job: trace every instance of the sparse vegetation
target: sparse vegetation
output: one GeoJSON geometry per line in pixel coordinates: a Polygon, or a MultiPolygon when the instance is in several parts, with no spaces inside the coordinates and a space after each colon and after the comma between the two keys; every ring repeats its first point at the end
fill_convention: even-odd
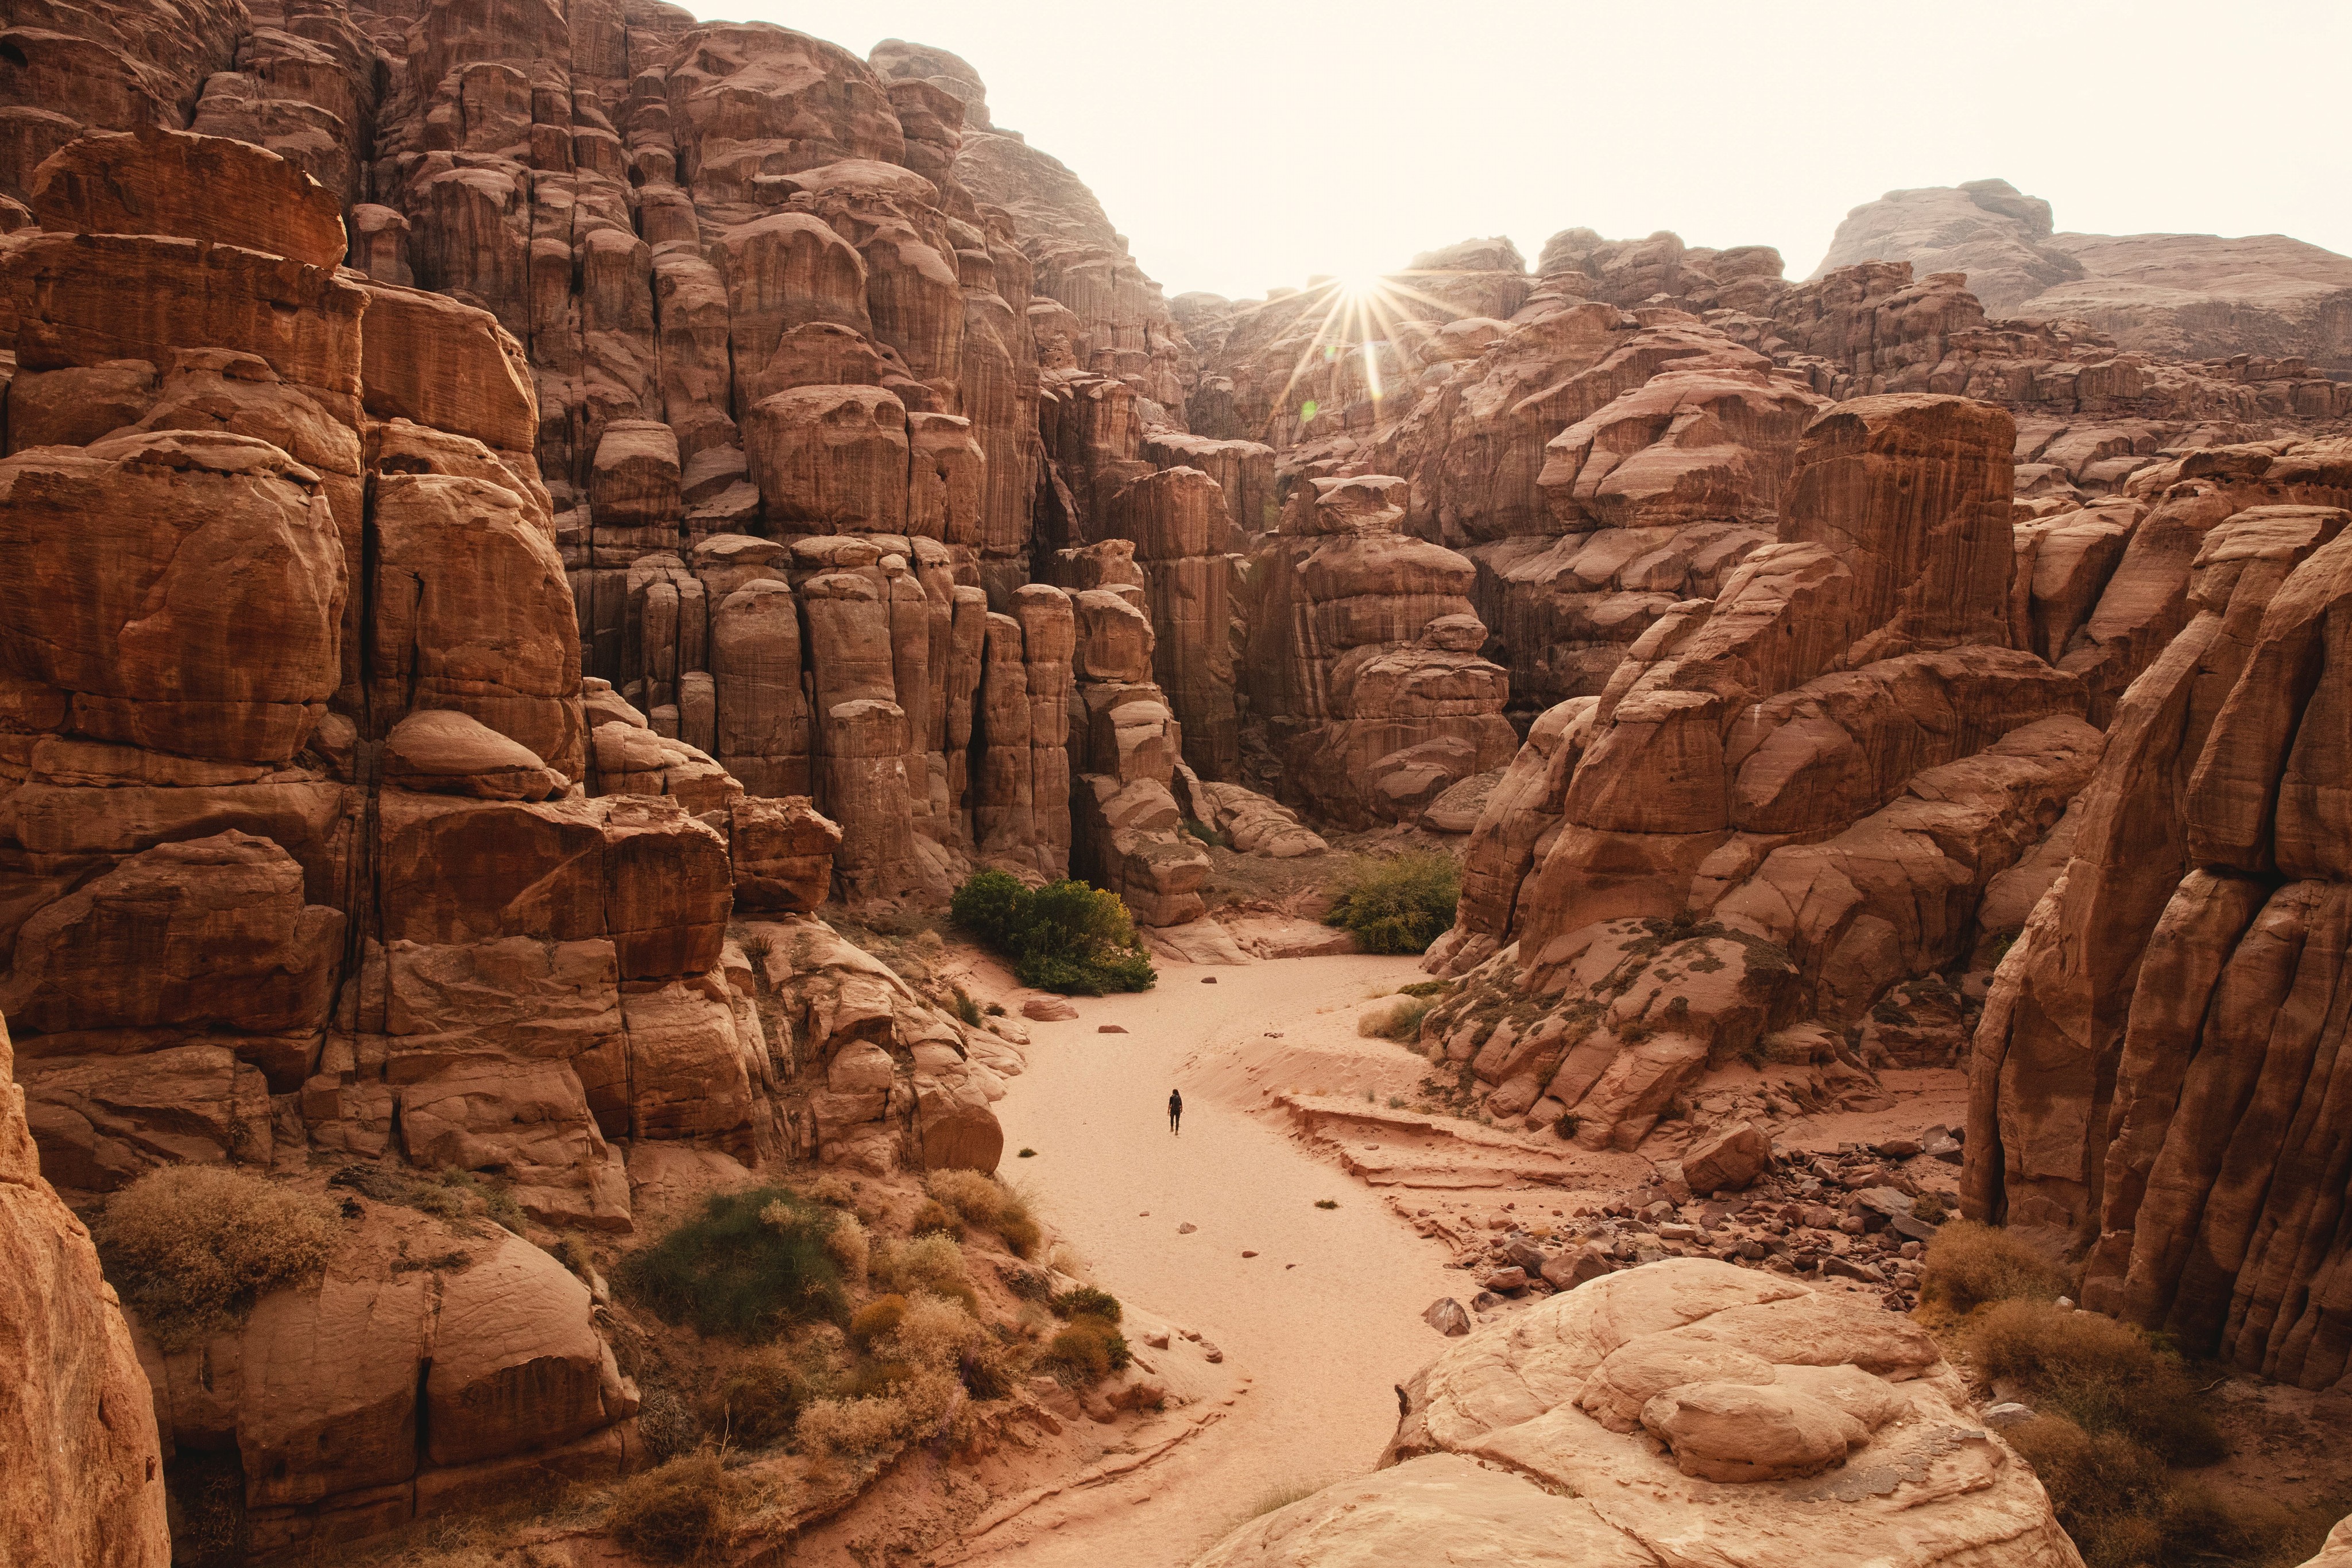
{"type": "Polygon", "coordinates": [[[322,1273],[332,1241],[332,1212],[324,1203],[247,1171],[223,1166],[179,1165],[151,1171],[114,1195],[94,1230],[105,1273],[164,1350],[182,1350],[241,1322],[262,1296],[313,1281],[322,1273]]]}
{"type": "Polygon", "coordinates": [[[789,1437],[810,1392],[808,1375],[782,1347],[767,1346],[751,1352],[722,1373],[706,1402],[705,1423],[724,1435],[729,1442],[740,1447],[758,1448],[779,1442],[789,1437]]]}
{"type": "Polygon", "coordinates": [[[1328,1199],[1316,1200],[1314,1207],[1318,1209],[1327,1210],[1334,1210],[1339,1207],[1337,1200],[1328,1199]]]}
{"type": "Polygon", "coordinates": [[[1373,1037],[1402,1042],[1417,1040],[1423,1020],[1436,1005],[1433,999],[1427,998],[1409,998],[1383,1013],[1374,1016],[1360,1030],[1373,1037]]]}
{"type": "Polygon", "coordinates": [[[2006,1230],[1967,1220],[1954,1220],[1942,1227],[1927,1253],[1920,1293],[1922,1300],[1962,1315],[1986,1304],[2018,1299],[2053,1301],[2073,1288],[2068,1273],[2029,1242],[2006,1230]]]}
{"type": "Polygon", "coordinates": [[[614,1279],[625,1294],[668,1322],[688,1323],[703,1333],[749,1340],[767,1339],[793,1322],[821,1319],[839,1322],[847,1312],[841,1270],[828,1242],[836,1217],[782,1187],[770,1186],[711,1197],[698,1212],[658,1241],[624,1255],[614,1279]]]}
{"type": "Polygon", "coordinates": [[[723,1540],[734,1521],[740,1503],[740,1482],[725,1471],[716,1455],[704,1451],[677,1458],[625,1481],[616,1488],[606,1527],[616,1540],[637,1554],[660,1561],[682,1563],[702,1554],[723,1540]]]}
{"type": "Polygon", "coordinates": [[[1031,1257],[1043,1239],[1042,1228],[1033,1215],[1026,1198],[987,1176],[970,1170],[943,1170],[931,1173],[926,1185],[934,1200],[974,1228],[994,1230],[1017,1256],[1031,1257]]]}
{"type": "Polygon", "coordinates": [[[1090,1314],[1073,1317],[1067,1326],[1056,1333],[1034,1363],[1036,1371],[1055,1377],[1069,1387],[1087,1387],[1128,1365],[1132,1356],[1123,1337],[1108,1320],[1090,1314]]]}
{"type": "Polygon", "coordinates": [[[967,1026],[981,1027],[983,1016],[979,1004],[959,985],[953,988],[954,1009],[957,1017],[967,1026]]]}
{"type": "Polygon", "coordinates": [[[1047,1303],[1055,1315],[1067,1319],[1084,1316],[1095,1317],[1115,1325],[1121,1320],[1123,1309],[1117,1298],[1093,1286],[1081,1285],[1052,1296],[1047,1303]]]}
{"type": "Polygon", "coordinates": [[[964,1392],[956,1379],[941,1372],[929,1371],[912,1375],[886,1392],[850,1398],[816,1400],[802,1415],[795,1432],[803,1450],[816,1456],[864,1456],[937,1427],[961,1402],[964,1392]]]}
{"type": "Polygon", "coordinates": [[[2140,1330],[2095,1312],[2023,1299],[1998,1301],[1969,1320],[1962,1337],[1979,1374],[2022,1390],[2039,1412],[2061,1414],[2092,1435],[2122,1434],[2168,1463],[2193,1466],[2212,1463],[2225,1452],[2220,1432],[2179,1357],[2162,1351],[2140,1330]]]}
{"type": "Polygon", "coordinates": [[[1158,979],[1125,904],[1116,894],[1068,878],[1031,891],[1007,873],[985,870],[967,879],[951,897],[950,913],[955,923],[998,953],[1013,960],[1016,976],[1025,985],[1063,994],[1091,995],[1149,989],[1158,979]]]}
{"type": "Polygon", "coordinates": [[[1035,1157],[1037,1152],[1033,1148],[1024,1146],[1017,1152],[1017,1157],[1024,1158],[1035,1157]]]}
{"type": "Polygon", "coordinates": [[[1459,864],[1449,855],[1436,852],[1418,852],[1360,866],[1348,878],[1324,923],[1351,931],[1363,951],[1382,954],[1421,953],[1453,924],[1460,889],[1459,864]]]}
{"type": "Polygon", "coordinates": [[[961,1249],[952,1238],[937,1232],[915,1237],[903,1245],[882,1250],[872,1271],[878,1283],[908,1296],[920,1291],[962,1301],[975,1307],[978,1300],[971,1287],[961,1249]]]}
{"type": "Polygon", "coordinates": [[[1318,1483],[1300,1481],[1288,1483],[1269,1490],[1252,1506],[1244,1522],[1270,1514],[1314,1495],[1322,1489],[1318,1483]]]}

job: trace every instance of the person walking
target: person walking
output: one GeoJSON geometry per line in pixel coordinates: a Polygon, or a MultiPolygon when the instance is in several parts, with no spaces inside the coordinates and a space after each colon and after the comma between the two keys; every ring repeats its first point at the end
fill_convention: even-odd
{"type": "Polygon", "coordinates": [[[1181,1092],[1171,1089],[1168,1103],[1168,1109],[1171,1134],[1181,1135],[1180,1124],[1183,1107],[1181,1092]]]}

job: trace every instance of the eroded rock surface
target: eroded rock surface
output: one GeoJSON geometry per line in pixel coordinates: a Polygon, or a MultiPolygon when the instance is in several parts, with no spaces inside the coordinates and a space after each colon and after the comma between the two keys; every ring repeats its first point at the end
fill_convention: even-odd
{"type": "Polygon", "coordinates": [[[1409,1408],[1377,1472],[1328,1489],[1243,1527],[1197,1561],[1215,1568],[1420,1560],[1424,1553],[1473,1547],[1515,1562],[1643,1565],[1696,1560],[1739,1565],[1986,1563],[2069,1568],[2081,1563],[2032,1470],[1977,1418],[1960,1380],[1922,1329],[1845,1299],[1706,1260],[1666,1260],[1591,1281],[1461,1339],[1403,1388],[1409,1408]]]}

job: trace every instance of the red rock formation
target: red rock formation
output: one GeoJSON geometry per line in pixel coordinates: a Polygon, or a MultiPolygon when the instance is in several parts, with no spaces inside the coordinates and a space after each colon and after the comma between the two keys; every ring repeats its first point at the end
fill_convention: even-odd
{"type": "Polygon", "coordinates": [[[114,1291],[103,1279],[89,1234],[41,1175],[23,1092],[15,1084],[6,1028],[0,1023],[0,1437],[10,1457],[7,1483],[0,1489],[0,1551],[22,1568],[163,1568],[172,1556],[153,1406],[114,1291]]]}
{"type": "Polygon", "coordinates": [[[2075,809],[2070,855],[1999,971],[1971,1063],[1971,1141],[1965,1197],[1972,1213],[2062,1230],[2087,1246],[2085,1303],[2177,1333],[2184,1344],[2303,1386],[2326,1386],[2343,1372],[2344,1341],[2329,1316],[2340,1249],[2326,1241],[2342,1183],[2330,1174],[2327,1063],[2338,1029],[2306,1004],[2341,869],[2335,865],[2326,738],[2340,679],[2329,643],[2352,474],[2338,443],[2263,456],[2262,483],[2331,494],[2339,505],[2231,506],[2255,485],[2184,481],[2173,487],[2206,508],[2186,596],[2191,618],[2118,703],[2106,757],[2075,809]]]}
{"type": "Polygon", "coordinates": [[[1643,635],[1598,698],[1570,699],[1539,719],[1473,832],[1457,926],[1431,951],[1431,967],[1478,977],[1425,1025],[1427,1040],[1488,1085],[1493,1114],[1578,1115],[1581,1141],[1631,1147],[1683,1085],[1802,1016],[1849,1025],[1894,985],[1968,953],[1979,894],[2056,821],[2100,752],[2079,681],[2010,646],[2009,416],[1988,405],[1916,394],[1856,400],[1819,416],[1799,446],[1776,540],[1749,553],[1716,600],[1680,603],[1643,635]],[[1476,998],[1519,987],[1543,999],[1548,1018],[1487,1032],[1476,998]]]}

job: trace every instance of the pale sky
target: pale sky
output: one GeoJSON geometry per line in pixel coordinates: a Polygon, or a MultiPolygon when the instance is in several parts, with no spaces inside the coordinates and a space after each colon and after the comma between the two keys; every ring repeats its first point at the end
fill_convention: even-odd
{"type": "Polygon", "coordinates": [[[1531,262],[1549,234],[1580,224],[1620,238],[1671,228],[1691,245],[1772,244],[1796,278],[1815,267],[1845,211],[1890,189],[1997,177],[2052,202],[2062,231],[2281,233],[2352,254],[2352,152],[2340,87],[2352,50],[2352,0],[2078,0],[1833,3],[1822,0],[1390,2],[1054,0],[698,0],[697,15],[775,21],[864,52],[894,35],[948,48],[971,60],[987,82],[992,117],[1072,167],[1094,190],[1145,270],[1173,294],[1198,288],[1241,298],[1313,275],[1392,271],[1416,252],[1472,236],[1508,234],[1531,262]]]}

